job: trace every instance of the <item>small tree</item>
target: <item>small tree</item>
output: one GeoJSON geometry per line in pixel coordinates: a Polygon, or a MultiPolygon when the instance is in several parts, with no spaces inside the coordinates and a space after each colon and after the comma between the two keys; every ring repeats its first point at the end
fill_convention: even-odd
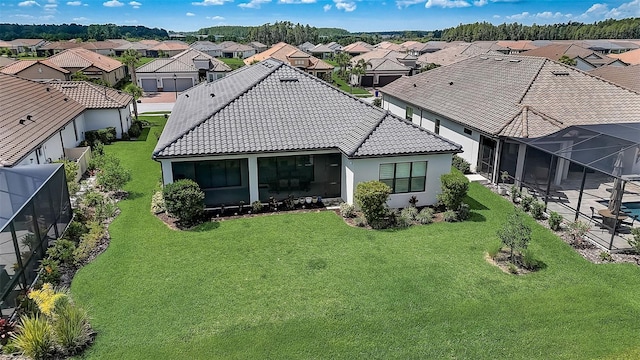
{"type": "Polygon", "coordinates": [[[462,174],[458,172],[452,172],[448,174],[443,174],[441,177],[442,189],[442,193],[438,195],[438,200],[449,210],[457,211],[462,203],[467,194],[469,184],[469,180],[462,174]]]}
{"type": "Polygon", "coordinates": [[[392,190],[388,185],[379,181],[366,181],[357,184],[354,196],[357,204],[360,208],[369,224],[373,227],[381,221],[387,214],[386,203],[392,190]]]}
{"type": "Polygon", "coordinates": [[[79,169],[79,166],[77,162],[68,160],[66,159],[55,161],[58,163],[64,163],[64,168],[67,184],[69,194],[72,196],[76,194],[79,191],[80,187],[76,180],[76,176],[79,169]]]}
{"type": "Polygon", "coordinates": [[[122,166],[116,157],[103,155],[104,160],[96,176],[96,180],[97,184],[107,191],[117,191],[122,189],[126,183],[131,180],[131,172],[122,166]]]}
{"type": "Polygon", "coordinates": [[[136,119],[138,118],[138,114],[137,101],[143,94],[143,89],[133,83],[129,83],[123,90],[123,91],[133,96],[133,100],[132,104],[133,104],[134,115],[136,119]]]}
{"type": "Polygon", "coordinates": [[[515,256],[527,248],[531,238],[532,229],[528,225],[524,223],[524,219],[523,212],[516,208],[515,211],[508,216],[506,221],[502,228],[498,230],[497,234],[503,244],[509,248],[510,252],[510,259],[512,263],[515,262],[515,256]]]}
{"type": "Polygon", "coordinates": [[[576,66],[577,62],[575,59],[573,59],[566,55],[562,55],[558,60],[558,62],[571,66],[576,66]]]}
{"type": "Polygon", "coordinates": [[[199,221],[204,211],[204,194],[197,183],[189,179],[182,179],[166,185],[163,190],[163,195],[167,211],[174,216],[178,218],[179,222],[183,225],[193,225],[199,221]]]}

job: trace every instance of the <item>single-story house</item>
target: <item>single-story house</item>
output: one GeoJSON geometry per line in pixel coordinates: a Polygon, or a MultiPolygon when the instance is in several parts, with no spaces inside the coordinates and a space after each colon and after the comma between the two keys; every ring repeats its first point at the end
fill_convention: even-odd
{"type": "Polygon", "coordinates": [[[640,93],[640,64],[621,67],[622,66],[611,66],[607,65],[599,67],[588,72],[592,75],[597,76],[618,85],[622,86],[640,93]]]}
{"type": "Polygon", "coordinates": [[[77,42],[73,41],[57,41],[55,42],[51,42],[39,47],[36,51],[38,56],[45,57],[53,55],[61,52],[68,49],[81,47],[82,43],[77,42]]]}
{"type": "Polygon", "coordinates": [[[318,44],[307,52],[314,56],[322,59],[326,59],[332,57],[334,53],[334,51],[330,48],[323,44],[318,44]]]}
{"type": "Polygon", "coordinates": [[[117,42],[107,41],[92,41],[86,42],[81,43],[81,47],[88,50],[95,52],[102,55],[113,56],[115,55],[115,49],[123,45],[123,44],[117,42]]]}
{"type": "Polygon", "coordinates": [[[245,65],[250,65],[256,62],[259,62],[269,58],[273,58],[289,64],[290,65],[298,68],[318,77],[326,80],[330,79],[330,75],[334,68],[333,66],[326,62],[300,50],[293,46],[283,42],[271,46],[271,48],[263,52],[250,57],[244,60],[245,65]]]}
{"type": "Polygon", "coordinates": [[[1,69],[0,72],[11,75],[15,75],[24,78],[38,81],[49,80],[69,80],[71,75],[69,71],[63,68],[57,66],[48,60],[23,60],[15,62],[1,69]]]}
{"type": "Polygon", "coordinates": [[[326,45],[326,46],[333,50],[334,53],[338,53],[342,51],[343,47],[339,43],[335,42],[331,42],[327,44],[326,45]]]}
{"type": "Polygon", "coordinates": [[[640,122],[640,94],[566,65],[545,58],[516,55],[490,55],[486,54],[467,59],[410,77],[403,77],[380,89],[383,108],[462,145],[463,149],[462,157],[471,163],[472,169],[495,182],[499,181],[499,175],[503,170],[520,180],[526,163],[529,174],[542,178],[555,174],[554,182],[558,183],[567,178],[570,162],[560,159],[554,167],[553,172],[549,172],[549,160],[524,144],[522,139],[545,136],[572,126],[598,124],[614,124],[640,122]]]}
{"type": "Polygon", "coordinates": [[[133,100],[132,96],[121,91],[111,88],[84,81],[52,81],[47,84],[79,103],[85,107],[84,118],[84,127],[85,131],[96,130],[112,127],[116,128],[116,138],[121,139],[123,133],[128,132],[132,122],[132,117],[130,107],[133,100]]]}
{"type": "Polygon", "coordinates": [[[182,41],[178,40],[168,40],[151,46],[147,51],[148,56],[155,57],[170,57],[178,54],[189,48],[188,44],[182,41]]]}
{"type": "Polygon", "coordinates": [[[226,58],[238,58],[243,59],[247,58],[256,54],[256,49],[250,46],[242,44],[234,44],[229,46],[223,47],[221,51],[221,57],[226,58]]]}
{"type": "Polygon", "coordinates": [[[383,41],[383,42],[376,44],[375,47],[377,49],[390,50],[398,52],[402,52],[406,53],[407,51],[408,50],[401,45],[387,41],[383,41]]]}
{"type": "Polygon", "coordinates": [[[12,64],[18,61],[17,59],[9,57],[4,56],[0,56],[0,69],[12,64]]]}
{"type": "Polygon", "coordinates": [[[152,46],[138,42],[126,42],[128,43],[120,44],[114,48],[115,56],[123,56],[126,51],[130,49],[134,50],[142,57],[146,57],[148,49],[152,46]]]}
{"type": "Polygon", "coordinates": [[[417,60],[417,65],[424,66],[430,64],[436,64],[442,66],[451,64],[461,60],[466,59],[481,54],[486,54],[488,53],[499,54],[492,50],[469,43],[460,43],[456,45],[448,47],[432,53],[426,53],[419,56],[417,60]]]}
{"type": "Polygon", "coordinates": [[[50,57],[47,60],[59,67],[65,69],[73,74],[76,72],[81,71],[90,78],[100,79],[106,83],[112,86],[125,77],[125,66],[119,61],[106,55],[102,55],[86,49],[80,48],[72,48],[64,51],[50,57]]]}
{"type": "Polygon", "coordinates": [[[640,49],[634,49],[636,50],[631,50],[623,53],[617,54],[609,54],[608,56],[622,61],[628,64],[634,65],[636,64],[640,64],[640,49]]]}
{"type": "Polygon", "coordinates": [[[257,41],[254,41],[249,43],[246,45],[253,47],[256,51],[256,53],[259,53],[264,51],[268,49],[268,46],[257,41]]]}
{"type": "Polygon", "coordinates": [[[10,49],[14,54],[18,54],[28,52],[36,52],[38,48],[46,44],[48,42],[43,39],[16,39],[9,41],[10,45],[10,49]]]}
{"type": "Polygon", "coordinates": [[[506,40],[498,41],[497,42],[498,45],[503,47],[509,49],[508,54],[518,54],[523,52],[532,50],[537,48],[537,46],[533,44],[532,40],[518,40],[514,41],[506,40]]]}
{"type": "Polygon", "coordinates": [[[162,58],[156,59],[136,69],[136,74],[138,85],[146,92],[155,92],[159,91],[172,92],[178,92],[183,91],[203,81],[214,81],[224,76],[231,71],[230,67],[221,61],[195,49],[191,48],[170,58],[162,58]]]}
{"type": "Polygon", "coordinates": [[[460,146],[408,121],[350,95],[286,63],[273,59],[268,59],[251,66],[246,66],[215,82],[201,84],[179,95],[172,113],[153,153],[153,158],[161,163],[163,184],[186,178],[195,180],[205,193],[206,207],[227,206],[258,201],[267,202],[271,196],[279,200],[289,197],[316,196],[341,199],[349,203],[354,202],[354,191],[358,183],[371,180],[380,180],[390,185],[393,191],[388,204],[392,207],[406,207],[413,195],[424,205],[434,204],[441,189],[440,175],[449,173],[453,154],[460,151],[460,146]]]}
{"type": "Polygon", "coordinates": [[[351,44],[347,45],[342,48],[342,52],[345,52],[352,56],[356,56],[371,51],[375,49],[375,47],[365,42],[361,41],[358,41],[351,44]]]}
{"type": "Polygon", "coordinates": [[[196,41],[189,46],[192,48],[202,52],[212,57],[222,57],[222,47],[218,44],[208,41],[196,41]]]}
{"type": "Polygon", "coordinates": [[[526,51],[522,52],[521,55],[526,56],[538,56],[545,57],[552,60],[557,61],[565,55],[576,62],[575,67],[584,71],[588,71],[604,65],[610,64],[613,66],[627,66],[624,62],[599,53],[572,43],[566,44],[554,44],[526,51]]]}
{"type": "Polygon", "coordinates": [[[307,41],[302,44],[299,45],[298,48],[303,51],[306,52],[308,52],[313,48],[316,46],[314,44],[307,41]]]}
{"type": "MultiPolygon", "coordinates": [[[[350,60],[352,67],[362,60],[367,64],[366,73],[361,77],[360,82],[361,86],[370,87],[382,87],[403,76],[409,76],[413,74],[416,69],[416,57],[412,55],[389,50],[377,49],[354,57],[350,60]]],[[[352,75],[351,83],[357,84],[358,81],[355,75],[352,75]]]]}

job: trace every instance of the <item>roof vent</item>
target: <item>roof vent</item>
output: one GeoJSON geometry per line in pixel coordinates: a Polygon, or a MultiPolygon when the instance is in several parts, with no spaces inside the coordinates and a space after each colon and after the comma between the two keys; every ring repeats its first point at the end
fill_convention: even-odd
{"type": "Polygon", "coordinates": [[[569,74],[569,72],[565,71],[552,71],[552,74],[558,76],[568,76],[569,74]]]}
{"type": "Polygon", "coordinates": [[[211,98],[215,97],[215,94],[214,93],[210,93],[210,97],[213,97],[211,98]]]}
{"type": "Polygon", "coordinates": [[[280,82],[297,82],[300,80],[297,78],[280,78],[280,82]]]}
{"type": "Polygon", "coordinates": [[[453,82],[449,82],[449,85],[453,85],[454,83],[453,82]]]}
{"type": "Polygon", "coordinates": [[[516,63],[522,62],[521,61],[521,59],[509,59],[509,62],[516,63]]]}
{"type": "Polygon", "coordinates": [[[486,60],[490,58],[483,56],[479,58],[482,60],[486,60]]]}
{"type": "Polygon", "coordinates": [[[495,61],[501,61],[504,59],[500,58],[494,58],[495,61]]]}
{"type": "Polygon", "coordinates": [[[46,91],[49,92],[50,90],[49,86],[48,88],[47,86],[46,91]]]}
{"type": "Polygon", "coordinates": [[[185,94],[185,97],[189,98],[189,94],[185,94]]]}
{"type": "Polygon", "coordinates": [[[417,86],[414,82],[413,87],[417,87],[417,86]]]}
{"type": "Polygon", "coordinates": [[[68,101],[68,97],[67,99],[66,97],[62,100],[67,101],[68,101]]]}

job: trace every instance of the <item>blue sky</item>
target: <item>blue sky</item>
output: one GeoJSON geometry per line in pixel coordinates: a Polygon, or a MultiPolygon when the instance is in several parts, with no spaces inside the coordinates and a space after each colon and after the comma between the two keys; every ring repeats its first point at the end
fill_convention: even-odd
{"type": "Polygon", "coordinates": [[[535,0],[100,0],[0,0],[0,22],[30,24],[52,23],[57,24],[74,22],[79,24],[114,23],[121,25],[141,25],[179,31],[194,31],[204,27],[220,25],[257,25],[285,20],[320,27],[338,27],[353,31],[419,30],[432,30],[480,21],[486,21],[496,24],[515,22],[527,24],[543,24],[573,21],[591,22],[611,18],[640,17],[640,0],[613,0],[609,1],[587,0],[565,1],[535,0]]]}

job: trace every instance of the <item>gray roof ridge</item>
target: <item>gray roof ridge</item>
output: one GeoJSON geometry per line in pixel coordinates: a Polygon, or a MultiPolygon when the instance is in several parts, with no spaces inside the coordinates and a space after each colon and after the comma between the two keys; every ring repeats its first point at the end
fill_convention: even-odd
{"type": "Polygon", "coordinates": [[[542,69],[549,60],[545,58],[540,57],[538,58],[542,60],[540,65],[538,69],[535,73],[534,75],[529,82],[528,86],[527,87],[516,104],[522,104],[522,102],[526,96],[533,85],[535,81],[541,73],[542,69]]]}
{"type": "Polygon", "coordinates": [[[390,112],[386,109],[383,113],[382,117],[380,117],[367,133],[367,135],[363,137],[363,139],[356,145],[352,151],[346,152],[345,152],[348,157],[350,157],[354,155],[371,136],[374,132],[380,125],[385,118],[390,115],[390,112]]]}
{"type": "MultiPolygon", "coordinates": [[[[180,134],[175,136],[168,141],[160,148],[155,149],[152,155],[154,157],[188,133],[194,130],[208,120],[242,96],[259,84],[283,65],[283,62],[273,59],[277,66],[274,66],[264,75],[259,78],[244,89],[238,92],[239,93],[203,119],[196,122],[187,129],[180,132],[180,134]]],[[[206,86],[209,84],[203,82],[201,86],[206,86]]],[[[248,68],[249,67],[243,67],[236,70],[248,68]]],[[[223,81],[224,78],[218,79],[223,81]]]]}
{"type": "MultiPolygon", "coordinates": [[[[579,72],[599,80],[609,84],[631,92],[635,94],[640,94],[640,91],[637,91],[626,87],[616,83],[610,81],[597,75],[592,74],[592,73],[575,68],[571,68],[572,70],[576,70],[579,72]]],[[[567,66],[567,65],[560,63],[559,64],[567,66]]],[[[636,66],[634,65],[627,65],[630,66],[636,66]]],[[[597,68],[598,69],[602,67],[597,68]]]]}

